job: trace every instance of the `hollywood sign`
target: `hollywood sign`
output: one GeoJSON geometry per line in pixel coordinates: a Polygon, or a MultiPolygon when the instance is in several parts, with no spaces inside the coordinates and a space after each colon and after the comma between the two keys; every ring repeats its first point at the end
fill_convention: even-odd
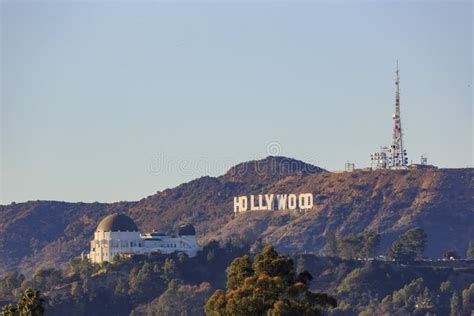
{"type": "Polygon", "coordinates": [[[237,213],[249,211],[263,211],[284,210],[305,210],[313,208],[313,193],[303,193],[301,194],[264,194],[234,197],[234,212],[237,213]]]}

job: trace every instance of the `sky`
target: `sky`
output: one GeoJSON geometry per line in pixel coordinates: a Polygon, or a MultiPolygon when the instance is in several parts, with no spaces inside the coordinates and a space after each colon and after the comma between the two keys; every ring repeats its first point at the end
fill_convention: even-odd
{"type": "Polygon", "coordinates": [[[135,200],[205,175],[220,176],[235,164],[272,155],[293,157],[332,171],[342,170],[347,160],[359,168],[370,166],[369,154],[391,143],[395,92],[394,77],[396,59],[400,63],[402,124],[409,161],[418,162],[422,154],[428,155],[428,163],[447,168],[473,166],[473,113],[472,109],[473,1],[442,2],[414,1],[306,1],[302,2],[252,1],[138,1],[33,1],[1,1],[1,101],[0,204],[33,200],[50,200],[100,202],[135,200]]]}

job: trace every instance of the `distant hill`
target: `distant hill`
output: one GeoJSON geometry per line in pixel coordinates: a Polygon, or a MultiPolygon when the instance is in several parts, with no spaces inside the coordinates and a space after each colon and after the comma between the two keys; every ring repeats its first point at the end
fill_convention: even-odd
{"type": "Polygon", "coordinates": [[[134,202],[102,203],[73,203],[49,201],[36,201],[0,206],[0,273],[20,268],[24,271],[32,271],[41,266],[57,266],[88,250],[89,242],[100,219],[108,214],[122,212],[129,214],[137,223],[141,231],[156,229],[166,231],[174,231],[181,223],[193,223],[197,230],[199,242],[203,244],[213,239],[222,240],[237,237],[243,237],[254,243],[259,240],[271,242],[280,250],[287,253],[307,252],[319,252],[325,247],[327,232],[335,232],[340,236],[365,230],[374,230],[382,235],[381,251],[401,233],[414,226],[422,227],[428,233],[428,247],[426,254],[431,257],[439,257],[447,250],[455,250],[464,255],[468,240],[474,240],[474,169],[435,169],[358,171],[341,173],[331,173],[298,160],[282,157],[268,157],[261,160],[238,164],[221,177],[203,177],[134,202]],[[315,200],[315,206],[304,214],[298,214],[287,211],[257,211],[233,215],[233,196],[266,193],[298,193],[313,192],[315,200]]]}

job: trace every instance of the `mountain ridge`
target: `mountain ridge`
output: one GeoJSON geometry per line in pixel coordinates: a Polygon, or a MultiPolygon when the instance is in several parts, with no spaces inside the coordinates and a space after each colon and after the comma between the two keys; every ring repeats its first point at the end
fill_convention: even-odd
{"type": "Polygon", "coordinates": [[[137,201],[106,203],[74,203],[54,201],[33,201],[0,206],[0,273],[18,268],[29,273],[41,266],[58,266],[88,250],[89,241],[100,219],[109,214],[119,212],[128,214],[136,221],[141,231],[156,229],[164,231],[173,231],[182,223],[193,223],[196,227],[199,242],[203,244],[213,239],[224,241],[230,238],[243,238],[254,244],[260,240],[273,243],[280,250],[287,253],[324,251],[326,233],[333,232],[340,236],[365,230],[374,230],[382,235],[382,248],[386,247],[401,232],[415,226],[423,227],[428,233],[428,244],[427,255],[438,258],[443,251],[456,250],[462,254],[469,240],[474,240],[474,211],[473,207],[474,169],[432,169],[360,171],[333,173],[294,159],[270,156],[264,159],[247,162],[234,166],[224,175],[217,177],[202,177],[166,190],[161,191],[137,201]],[[233,196],[267,193],[298,193],[313,192],[315,204],[312,210],[302,214],[286,211],[257,211],[233,215],[233,196]]]}

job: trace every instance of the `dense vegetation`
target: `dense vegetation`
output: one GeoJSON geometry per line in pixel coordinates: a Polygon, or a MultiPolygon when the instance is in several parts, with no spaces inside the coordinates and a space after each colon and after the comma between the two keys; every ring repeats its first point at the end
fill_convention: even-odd
{"type": "Polygon", "coordinates": [[[44,305],[43,307],[44,300],[41,298],[40,291],[36,289],[28,288],[22,293],[16,305],[14,304],[8,304],[3,306],[1,310],[2,316],[40,316],[44,314],[44,305]]]}
{"type": "Polygon", "coordinates": [[[329,256],[336,256],[345,259],[365,258],[374,257],[377,249],[380,243],[380,235],[373,232],[367,232],[366,231],[356,234],[350,234],[339,239],[334,233],[328,233],[327,252],[329,256]]]}
{"type": "Polygon", "coordinates": [[[222,287],[225,283],[225,270],[234,258],[248,253],[249,249],[247,245],[241,242],[227,243],[221,247],[217,242],[211,242],[200,251],[196,257],[190,258],[183,254],[165,255],[158,254],[136,255],[130,258],[116,257],[113,263],[94,265],[87,260],[73,259],[67,267],[61,270],[50,268],[41,269],[35,272],[30,280],[18,273],[8,273],[0,279],[0,304],[14,303],[24,288],[34,288],[40,290],[45,299],[45,310],[47,315],[131,315],[155,314],[180,315],[185,312],[189,315],[202,315],[204,304],[215,288],[222,287]]]}
{"type": "MultiPolygon", "coordinates": [[[[92,265],[86,260],[74,259],[63,269],[41,268],[28,278],[16,272],[4,274],[0,279],[0,305],[13,304],[14,308],[28,287],[40,290],[43,296],[45,315],[205,315],[204,304],[209,300],[207,309],[209,315],[242,315],[246,313],[227,313],[227,308],[235,311],[234,306],[253,308],[259,311],[269,308],[274,315],[287,315],[284,311],[306,308],[313,311],[325,309],[329,304],[310,304],[329,298],[315,293],[320,292],[327,293],[338,300],[337,307],[328,311],[329,315],[437,315],[470,316],[474,306],[474,260],[442,260],[438,261],[422,260],[377,260],[371,257],[377,236],[369,231],[343,239],[335,237],[336,250],[343,256],[320,256],[312,254],[295,255],[291,258],[279,255],[272,247],[262,247],[257,255],[251,255],[247,243],[240,241],[220,245],[216,242],[210,242],[193,259],[181,254],[164,256],[159,254],[137,255],[130,258],[116,257],[114,262],[100,265],[92,265]],[[269,297],[265,304],[258,298],[269,297]],[[260,297],[262,288],[268,290],[260,297]]],[[[418,238],[420,231],[410,232],[398,237],[388,251],[401,242],[409,252],[418,247],[413,238],[418,238]]]]}
{"type": "Polygon", "coordinates": [[[322,312],[337,305],[336,300],[332,297],[323,293],[315,293],[309,290],[309,284],[313,276],[306,270],[296,274],[293,268],[293,260],[289,257],[278,254],[271,245],[267,245],[261,252],[257,254],[252,262],[248,255],[235,259],[227,271],[227,282],[226,291],[218,290],[212,295],[205,307],[206,315],[211,316],[233,316],[264,315],[275,316],[280,315],[297,316],[322,315],[322,312]]]}
{"type": "Polygon", "coordinates": [[[452,303],[453,297],[457,304],[454,315],[470,316],[474,305],[474,262],[439,261],[417,261],[406,264],[394,261],[366,260],[344,260],[337,258],[319,257],[311,255],[299,255],[294,258],[298,270],[305,269],[315,276],[313,280],[314,290],[326,291],[334,295],[338,301],[338,307],[330,313],[334,315],[450,315],[452,310],[452,303]]]}

